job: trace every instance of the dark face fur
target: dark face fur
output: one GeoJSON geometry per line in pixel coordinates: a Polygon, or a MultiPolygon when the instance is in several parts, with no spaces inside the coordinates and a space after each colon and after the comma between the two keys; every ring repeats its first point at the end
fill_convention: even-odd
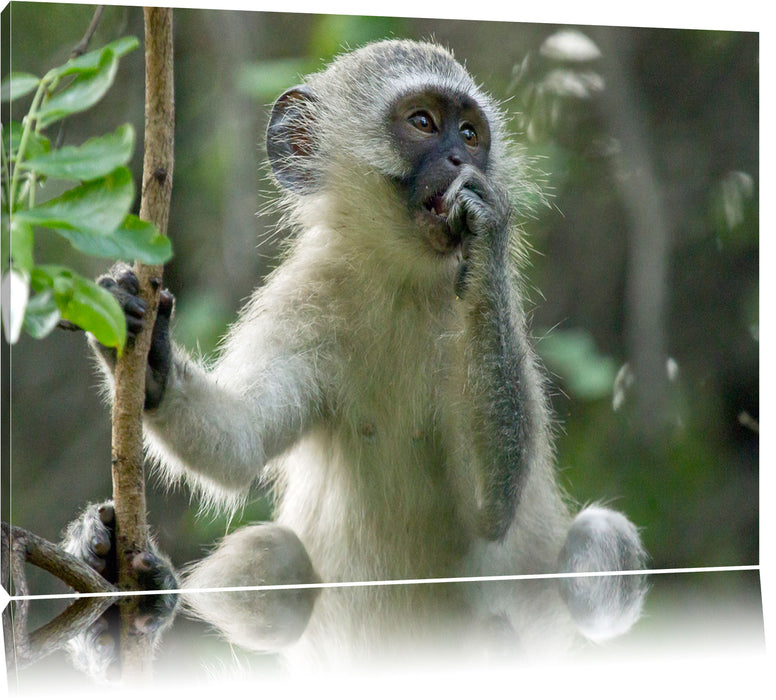
{"type": "Polygon", "coordinates": [[[411,214],[418,224],[432,249],[441,254],[447,254],[456,250],[460,244],[459,237],[452,233],[447,224],[447,209],[443,196],[464,165],[473,165],[483,173],[487,172],[490,137],[490,130],[486,117],[475,101],[463,94],[446,94],[433,88],[417,92],[413,92],[398,99],[389,111],[389,131],[393,138],[395,147],[408,166],[408,175],[398,180],[398,185],[404,191],[411,214]]]}

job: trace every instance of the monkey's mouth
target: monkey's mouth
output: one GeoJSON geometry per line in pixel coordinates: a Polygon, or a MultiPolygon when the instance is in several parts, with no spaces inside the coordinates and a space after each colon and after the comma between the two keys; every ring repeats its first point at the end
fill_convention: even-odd
{"type": "Polygon", "coordinates": [[[423,204],[426,222],[427,240],[432,249],[441,254],[446,255],[451,253],[458,249],[461,243],[461,236],[454,232],[448,224],[449,209],[444,196],[447,190],[443,190],[426,199],[423,204]]]}
{"type": "Polygon", "coordinates": [[[449,208],[444,201],[444,191],[435,193],[424,202],[424,206],[427,211],[442,222],[446,223],[449,212],[449,208]]]}

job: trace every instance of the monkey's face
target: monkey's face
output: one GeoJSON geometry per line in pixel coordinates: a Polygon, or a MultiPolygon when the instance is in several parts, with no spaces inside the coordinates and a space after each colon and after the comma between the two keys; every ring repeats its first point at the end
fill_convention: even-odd
{"type": "MultiPolygon", "coordinates": [[[[503,117],[490,97],[482,91],[452,54],[432,44],[391,40],[372,44],[337,58],[324,71],[308,76],[305,83],[285,91],[273,106],[267,131],[267,152],[274,176],[286,192],[282,204],[301,228],[325,224],[333,231],[357,234],[360,245],[377,246],[387,254],[415,259],[418,250],[439,258],[443,269],[452,269],[451,258],[463,256],[460,228],[448,226],[449,188],[464,169],[474,168],[490,179],[502,182],[511,170],[505,166],[503,117]]],[[[422,255],[420,268],[428,264],[428,256],[422,255]]]]}
{"type": "Polygon", "coordinates": [[[406,165],[407,175],[397,179],[409,206],[410,214],[432,250],[443,255],[453,253],[461,245],[460,236],[454,233],[447,224],[448,211],[444,195],[463,167],[470,164],[483,172],[487,171],[491,135],[488,121],[479,105],[469,95],[430,88],[408,94],[396,100],[389,110],[389,129],[394,147],[406,165]]]}

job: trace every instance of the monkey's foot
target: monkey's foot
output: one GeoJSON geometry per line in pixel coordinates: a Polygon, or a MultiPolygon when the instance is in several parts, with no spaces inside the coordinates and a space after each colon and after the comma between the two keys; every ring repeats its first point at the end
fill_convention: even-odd
{"type": "Polygon", "coordinates": [[[577,626],[584,635],[594,641],[600,641],[620,635],[629,629],[639,617],[647,588],[645,575],[634,572],[644,568],[646,557],[635,526],[622,514],[601,507],[588,507],[576,516],[572,524],[560,556],[559,571],[586,574],[593,572],[610,572],[601,576],[583,576],[560,579],[561,593],[577,626]],[[629,572],[620,575],[610,573],[618,571],[629,572]]]}
{"type": "MultiPolygon", "coordinates": [[[[118,578],[115,551],[115,513],[112,500],[99,504],[90,504],[84,510],[65,530],[62,545],[65,550],[83,561],[100,573],[109,581],[115,584],[118,578]]],[[[131,564],[137,575],[140,590],[173,590],[178,587],[175,571],[169,559],[159,551],[154,543],[150,541],[148,550],[134,555],[131,564]]],[[[144,617],[143,625],[155,627],[160,623],[153,619],[157,617],[166,618],[175,607],[176,595],[165,595],[151,596],[142,596],[140,608],[144,617]]]]}

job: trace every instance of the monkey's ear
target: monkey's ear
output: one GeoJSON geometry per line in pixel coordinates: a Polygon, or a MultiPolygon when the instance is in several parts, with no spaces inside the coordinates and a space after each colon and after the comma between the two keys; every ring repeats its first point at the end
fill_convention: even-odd
{"type": "Polygon", "coordinates": [[[311,89],[304,84],[286,90],[276,101],[272,109],[267,130],[266,143],[268,156],[272,170],[279,183],[286,188],[299,193],[309,193],[317,189],[317,179],[314,164],[315,147],[313,131],[314,125],[313,115],[316,99],[311,89]]]}

